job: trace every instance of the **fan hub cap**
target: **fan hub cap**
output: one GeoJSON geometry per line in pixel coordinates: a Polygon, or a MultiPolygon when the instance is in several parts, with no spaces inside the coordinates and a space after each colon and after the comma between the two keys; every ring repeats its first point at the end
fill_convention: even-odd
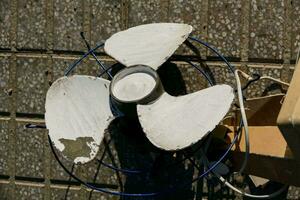
{"type": "Polygon", "coordinates": [[[110,93],[114,100],[120,103],[127,103],[146,104],[157,99],[162,93],[163,89],[157,72],[150,67],[143,65],[135,65],[137,66],[128,67],[120,71],[113,79],[110,85],[110,93]]]}

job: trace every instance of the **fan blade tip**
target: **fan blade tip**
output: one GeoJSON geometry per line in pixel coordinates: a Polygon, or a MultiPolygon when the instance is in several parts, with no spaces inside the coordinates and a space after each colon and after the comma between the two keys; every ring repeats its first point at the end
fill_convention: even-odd
{"type": "Polygon", "coordinates": [[[224,91],[224,95],[226,94],[230,95],[229,96],[232,100],[233,102],[234,96],[234,90],[232,86],[226,84],[223,84],[221,85],[222,89],[223,93],[224,91]]]}
{"type": "MultiPolygon", "coordinates": [[[[211,93],[215,93],[225,96],[223,95],[227,95],[229,94],[234,96],[234,91],[233,87],[227,84],[217,84],[219,85],[215,85],[211,87],[209,87],[205,89],[202,90],[210,90],[213,92],[211,93]]],[[[201,90],[199,91],[197,92],[199,92],[203,91],[201,90]]]]}
{"type": "Polygon", "coordinates": [[[225,89],[232,90],[233,90],[233,87],[227,84],[222,84],[221,86],[225,88],[225,89]]]}
{"type": "Polygon", "coordinates": [[[193,30],[193,26],[192,26],[188,24],[183,24],[187,27],[187,30],[190,34],[193,30]]]}

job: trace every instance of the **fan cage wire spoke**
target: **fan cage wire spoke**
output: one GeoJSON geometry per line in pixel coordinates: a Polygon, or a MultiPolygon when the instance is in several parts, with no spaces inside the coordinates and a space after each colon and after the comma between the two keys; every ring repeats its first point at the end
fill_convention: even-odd
{"type": "MultiPolygon", "coordinates": [[[[86,53],[79,59],[72,64],[65,70],[64,75],[66,76],[70,75],[70,74],[82,61],[84,59],[88,56],[93,53],[98,49],[103,47],[104,46],[104,42],[100,43],[95,47],[96,48],[91,49],[86,53]]],[[[107,69],[103,71],[105,71],[105,72],[109,69],[107,69]]]]}
{"type": "MultiPolygon", "coordinates": [[[[49,143],[53,154],[55,158],[63,169],[72,177],[80,183],[93,190],[100,192],[106,193],[112,195],[122,196],[141,197],[146,197],[167,194],[171,193],[179,189],[181,189],[202,178],[209,174],[212,170],[216,168],[221,161],[228,155],[234,144],[235,144],[243,126],[242,120],[240,120],[240,124],[235,136],[231,143],[227,149],[224,153],[210,168],[205,171],[200,175],[192,180],[192,181],[181,184],[174,187],[169,187],[163,190],[157,192],[143,193],[131,193],[119,192],[97,187],[81,180],[81,179],[69,171],[60,160],[56,153],[49,134],[48,137],[49,143]]],[[[212,51],[225,62],[231,72],[234,73],[235,70],[233,66],[227,61],[225,57],[220,54],[216,49],[212,47],[207,43],[204,42],[199,39],[189,36],[188,38],[199,43],[203,45],[212,51]]],[[[65,76],[68,76],[77,66],[81,61],[89,55],[93,53],[99,48],[102,48],[104,45],[104,43],[99,43],[95,48],[91,49],[86,53],[78,60],[68,67],[65,71],[65,76]]],[[[128,173],[132,173],[143,172],[140,170],[135,170],[123,169],[112,166],[108,164],[102,164],[105,166],[115,170],[121,171],[128,173]]],[[[199,68],[191,62],[187,62],[194,67],[208,80],[206,74],[199,68]]],[[[108,67],[98,75],[100,77],[114,66],[108,67]]],[[[182,162],[190,157],[185,157],[181,162],[182,162]]],[[[195,153],[202,148],[198,148],[194,153],[195,153]]],[[[213,82],[208,82],[211,84],[213,82]]]]}
{"type": "Polygon", "coordinates": [[[195,37],[190,36],[187,38],[198,43],[206,47],[212,51],[220,58],[221,58],[221,60],[225,62],[227,66],[230,71],[230,72],[234,74],[235,69],[234,66],[231,65],[224,56],[220,53],[213,47],[207,43],[195,37]]]}
{"type": "MultiPolygon", "coordinates": [[[[106,70],[106,66],[99,60],[95,54],[95,53],[93,50],[91,53],[93,57],[96,61],[96,62],[100,67],[104,72],[106,70]]],[[[84,32],[80,32],[80,35],[83,40],[85,43],[88,50],[89,52],[91,49],[90,44],[88,42],[85,37],[84,32]]],[[[108,73],[106,73],[111,79],[112,77],[112,75],[107,71],[106,72],[108,73]]]]}

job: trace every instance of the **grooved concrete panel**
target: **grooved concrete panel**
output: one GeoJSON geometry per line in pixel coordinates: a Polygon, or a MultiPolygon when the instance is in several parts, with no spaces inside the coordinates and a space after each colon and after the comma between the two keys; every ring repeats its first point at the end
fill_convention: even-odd
{"type": "Polygon", "coordinates": [[[143,2],[145,1],[135,0],[130,0],[129,13],[129,27],[131,27],[142,24],[153,23],[161,22],[161,14],[162,10],[160,10],[161,2],[160,0],[150,0],[143,2]]]}
{"type": "Polygon", "coordinates": [[[170,5],[169,7],[170,13],[169,20],[173,22],[180,23],[187,23],[193,26],[195,28],[194,29],[193,33],[199,37],[201,37],[201,31],[204,27],[203,28],[203,24],[201,24],[200,17],[201,12],[203,12],[203,8],[202,4],[203,0],[195,0],[189,1],[177,0],[173,0],[175,1],[170,1],[170,5]]]}
{"type": "Polygon", "coordinates": [[[75,190],[59,189],[54,188],[52,189],[51,190],[51,200],[56,200],[61,199],[68,200],[79,199],[81,191],[79,190],[75,190]]]}
{"type": "Polygon", "coordinates": [[[45,88],[46,84],[46,76],[45,72],[47,71],[47,59],[38,57],[17,57],[17,82],[16,80],[17,87],[17,112],[23,113],[40,114],[44,114],[44,107],[46,92],[47,89],[45,88]]]}
{"type": "MultiPolygon", "coordinates": [[[[64,72],[68,66],[70,66],[75,60],[75,58],[74,57],[70,58],[61,58],[53,57],[53,67],[52,71],[53,75],[53,79],[52,80],[53,82],[64,75],[64,72]]],[[[73,71],[76,72],[82,68],[82,63],[77,66],[77,68],[73,71]]]]}
{"type": "Polygon", "coordinates": [[[8,200],[12,199],[11,196],[10,191],[9,193],[10,188],[11,187],[7,184],[0,183],[0,190],[1,198],[3,198],[3,200],[8,200]]]}
{"type": "MultiPolygon", "coordinates": [[[[73,64],[79,57],[63,57],[65,58],[57,57],[53,57],[53,72],[52,70],[53,76],[53,82],[64,75],[66,68],[73,64]]],[[[98,66],[95,62],[93,62],[87,59],[84,60],[84,61],[77,65],[77,67],[70,73],[73,74],[77,74],[84,75],[82,74],[89,75],[96,75],[100,72],[98,70],[97,72],[98,66]]]]}
{"type": "Polygon", "coordinates": [[[91,0],[91,43],[92,45],[96,45],[96,43],[103,41],[109,38],[112,34],[117,32],[121,30],[122,25],[121,16],[121,5],[122,1],[120,0],[91,0]]]}
{"type": "MultiPolygon", "coordinates": [[[[169,16],[168,21],[170,22],[181,23],[186,23],[192,26],[193,26],[193,32],[190,34],[200,39],[206,40],[206,37],[204,33],[207,29],[207,26],[206,21],[203,17],[203,12],[205,12],[204,6],[203,4],[204,0],[195,0],[187,1],[179,0],[170,1],[169,7],[169,16]]],[[[176,53],[179,54],[187,54],[191,55],[195,54],[193,53],[183,45],[183,47],[182,48],[177,50],[176,53]]],[[[200,45],[195,45],[199,47],[201,56],[206,56],[206,49],[204,48],[200,45]]]]}
{"type": "Polygon", "coordinates": [[[284,23],[284,0],[278,0],[274,1],[270,0],[251,0],[250,31],[249,29],[250,44],[249,49],[250,47],[249,57],[252,58],[278,59],[283,59],[283,45],[284,23]]]}
{"type": "Polygon", "coordinates": [[[10,99],[9,94],[11,94],[10,91],[9,80],[10,76],[9,65],[9,57],[1,57],[0,55],[0,103],[0,112],[8,112],[9,110],[10,99]]]}
{"type": "Polygon", "coordinates": [[[98,199],[102,200],[103,198],[103,200],[106,199],[115,200],[120,199],[119,197],[110,195],[105,195],[101,193],[97,192],[92,192],[92,194],[89,194],[90,200],[100,200],[98,199]]]}
{"type": "Polygon", "coordinates": [[[231,72],[226,65],[222,64],[212,64],[214,65],[210,65],[209,67],[216,83],[217,84],[227,84],[233,86],[231,87],[235,87],[235,81],[234,76],[231,72]]]}
{"type": "Polygon", "coordinates": [[[69,50],[77,51],[84,50],[84,44],[80,38],[80,32],[83,31],[83,10],[84,0],[74,0],[72,1],[68,0],[64,1],[58,0],[54,0],[54,50],[66,50],[71,51],[69,50]]]}
{"type": "MultiPolygon", "coordinates": [[[[50,161],[51,166],[51,170],[50,174],[51,174],[50,178],[56,180],[63,180],[67,181],[69,180],[69,176],[59,164],[56,160],[54,156],[52,154],[51,157],[51,163],[50,161]]],[[[58,154],[60,159],[65,166],[71,171],[72,165],[72,163],[58,154]]]]}
{"type": "Polygon", "coordinates": [[[44,178],[44,149],[45,143],[44,145],[45,130],[39,129],[26,129],[24,126],[28,123],[22,123],[18,122],[16,129],[16,176],[27,177],[44,178]]]}
{"type": "Polygon", "coordinates": [[[44,189],[40,187],[27,186],[23,186],[17,185],[16,188],[15,193],[16,199],[21,200],[39,200],[43,199],[43,191],[44,189]]]}
{"type": "Polygon", "coordinates": [[[10,0],[1,0],[0,3],[0,48],[9,48],[10,46],[10,37],[11,19],[10,0]]]}
{"type": "Polygon", "coordinates": [[[32,0],[26,1],[22,0],[18,0],[18,16],[17,39],[17,47],[21,49],[46,49],[46,13],[46,0],[39,0],[41,1],[32,0]]]}
{"type": "MultiPolygon", "coordinates": [[[[209,43],[215,47],[224,55],[230,57],[240,57],[240,47],[241,21],[241,16],[242,0],[235,1],[237,0],[222,1],[216,0],[210,0],[209,3],[209,9],[208,32],[208,39],[209,43]]],[[[208,55],[213,56],[217,56],[213,52],[209,51],[208,55]]]]}
{"type": "Polygon", "coordinates": [[[297,54],[299,50],[300,44],[300,26],[299,28],[300,20],[300,1],[291,1],[292,5],[292,30],[292,51],[292,59],[296,59],[297,54]]]}
{"type": "Polygon", "coordinates": [[[5,175],[9,174],[9,157],[10,159],[9,152],[9,126],[9,121],[7,120],[0,120],[0,156],[1,154],[0,161],[0,175],[5,175]]]}

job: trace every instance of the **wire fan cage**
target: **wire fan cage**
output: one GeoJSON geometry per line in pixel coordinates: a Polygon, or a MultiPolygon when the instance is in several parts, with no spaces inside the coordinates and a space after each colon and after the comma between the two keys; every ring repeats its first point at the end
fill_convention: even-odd
{"type": "MultiPolygon", "coordinates": [[[[143,135],[143,132],[137,120],[124,118],[120,117],[113,122],[106,133],[105,138],[99,151],[96,158],[92,163],[88,163],[81,166],[87,171],[90,166],[94,167],[95,176],[85,179],[76,175],[73,170],[77,167],[73,162],[73,166],[68,168],[62,160],[52,144],[50,136],[48,136],[51,149],[54,156],[59,164],[72,178],[93,191],[98,191],[112,195],[134,197],[151,197],[161,195],[170,195],[176,192],[191,191],[193,183],[209,175],[226,157],[237,140],[243,126],[242,119],[239,128],[232,142],[225,151],[220,154],[216,162],[208,168],[204,169],[202,164],[206,157],[211,139],[209,135],[198,143],[190,147],[175,153],[160,150],[151,145],[143,135]],[[103,183],[101,169],[105,172],[109,170],[114,172],[119,184],[118,188],[112,187],[113,188],[106,187],[111,183],[103,183]],[[99,178],[102,184],[96,183],[99,178]],[[111,161],[106,161],[108,156],[111,161]]],[[[90,56],[94,58],[100,69],[97,78],[107,74],[108,79],[112,79],[115,73],[121,65],[117,64],[107,67],[97,56],[96,50],[104,47],[104,43],[97,44],[93,49],[85,38],[83,33],[80,34],[87,47],[88,51],[80,58],[66,69],[64,75],[69,76],[73,71],[82,61],[90,56]]],[[[172,57],[167,61],[167,65],[173,58],[178,61],[187,63],[198,71],[205,79],[210,87],[216,84],[212,74],[208,72],[206,67],[202,67],[203,61],[199,55],[191,57],[185,56],[172,57]]],[[[194,37],[189,37],[185,43],[188,48],[195,53],[199,52],[195,44],[203,46],[213,52],[219,59],[225,63],[228,68],[228,72],[234,74],[235,70],[233,66],[213,47],[206,43],[194,37]]],[[[27,128],[47,128],[43,126],[28,125],[27,128]]],[[[119,112],[116,110],[112,107],[112,112],[119,112]]]]}

